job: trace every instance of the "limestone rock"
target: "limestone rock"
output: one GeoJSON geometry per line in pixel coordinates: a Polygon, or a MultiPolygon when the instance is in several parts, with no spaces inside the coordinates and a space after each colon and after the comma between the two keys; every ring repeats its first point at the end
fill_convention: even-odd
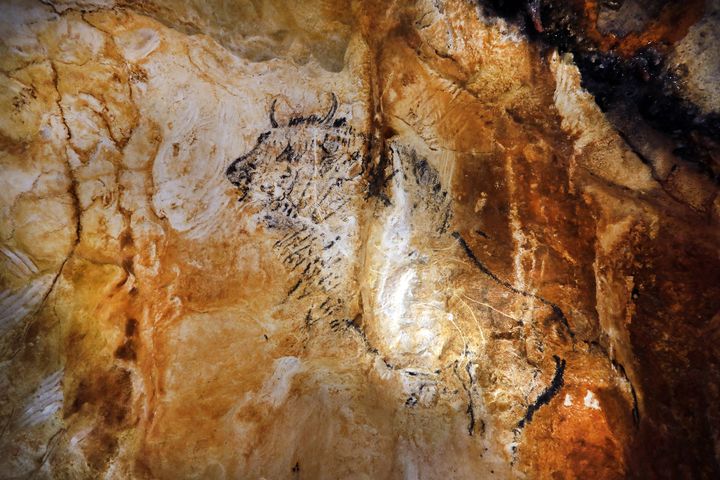
{"type": "MultiPolygon", "coordinates": [[[[626,115],[636,107],[617,103],[604,111],[587,89],[573,55],[541,44],[525,27],[475,3],[457,0],[398,2],[339,0],[287,1],[56,1],[4,0],[0,5],[0,169],[0,477],[148,479],[207,478],[713,478],[720,473],[720,274],[718,252],[720,209],[716,176],[677,156],[672,137],[644,120],[626,115]]],[[[710,115],[715,109],[718,77],[704,60],[689,69],[687,97],[710,115]],[[693,82],[712,84],[697,94],[693,82]]],[[[667,58],[686,58],[715,17],[702,16],[667,58]]],[[[640,28],[605,15],[600,21],[605,29],[640,28]]],[[[713,135],[703,131],[709,157],[714,155],[713,135]]]]}

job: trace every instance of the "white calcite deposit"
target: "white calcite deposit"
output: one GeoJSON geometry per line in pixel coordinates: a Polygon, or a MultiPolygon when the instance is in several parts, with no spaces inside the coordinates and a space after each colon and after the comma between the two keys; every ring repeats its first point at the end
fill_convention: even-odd
{"type": "MultiPolygon", "coordinates": [[[[645,318],[711,318],[713,280],[678,277],[717,261],[717,186],[690,172],[668,194],[649,166],[628,147],[585,89],[572,59],[529,42],[521,30],[466,1],[373,2],[195,1],[17,1],[0,2],[0,478],[238,479],[624,478],[643,469],[644,457],[631,454],[662,415],[652,407],[657,390],[646,365],[665,361],[663,345],[684,328],[672,323],[650,342],[645,318]],[[686,264],[665,267],[676,256],[686,264]]],[[[706,338],[717,338],[717,327],[707,327],[706,338]]]]}

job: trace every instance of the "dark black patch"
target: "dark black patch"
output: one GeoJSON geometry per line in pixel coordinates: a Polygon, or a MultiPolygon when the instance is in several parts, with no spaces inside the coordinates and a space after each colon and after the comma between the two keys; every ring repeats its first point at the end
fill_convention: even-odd
{"type": "Polygon", "coordinates": [[[126,337],[131,337],[135,335],[137,328],[137,324],[138,324],[137,320],[133,318],[129,318],[126,322],[125,329],[125,333],[126,337]]]}
{"type": "Polygon", "coordinates": [[[413,162],[412,167],[416,182],[419,185],[423,185],[431,187],[434,193],[439,192],[441,188],[439,180],[439,176],[437,172],[424,158],[420,159],[413,153],[413,162]]]}
{"type": "Polygon", "coordinates": [[[131,361],[136,361],[137,357],[135,342],[132,338],[128,338],[122,345],[116,349],[115,353],[115,357],[122,360],[131,361]]]}
{"type": "Polygon", "coordinates": [[[367,198],[377,198],[386,206],[392,205],[390,199],[387,193],[387,186],[394,173],[390,167],[390,160],[384,151],[380,156],[377,162],[373,162],[368,158],[366,161],[367,165],[366,169],[368,173],[367,177],[368,181],[367,186],[367,198]]]}
{"type": "MultiPolygon", "coordinates": [[[[478,3],[488,8],[489,12],[505,18],[523,27],[530,38],[558,48],[559,52],[571,52],[580,71],[583,87],[593,94],[599,106],[606,111],[617,105],[630,106],[642,120],[674,141],[676,147],[673,153],[703,172],[716,183],[720,183],[720,165],[717,161],[720,138],[720,113],[705,114],[699,106],[686,99],[682,92],[683,79],[687,72],[680,68],[671,68],[662,43],[646,45],[627,58],[612,50],[603,52],[583,30],[586,19],[582,12],[583,2],[569,2],[562,0],[478,0],[478,3]]],[[[620,2],[600,2],[602,8],[615,8],[620,2]]],[[[673,2],[652,2],[668,4],[673,2]]]]}

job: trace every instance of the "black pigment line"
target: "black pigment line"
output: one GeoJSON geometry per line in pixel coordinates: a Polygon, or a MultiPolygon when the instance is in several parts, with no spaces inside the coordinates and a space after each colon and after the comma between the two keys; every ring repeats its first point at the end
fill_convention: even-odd
{"type": "Polygon", "coordinates": [[[519,421],[518,428],[522,429],[526,424],[531,422],[534,415],[542,406],[548,404],[552,399],[560,390],[564,384],[564,370],[567,362],[556,355],[553,355],[556,365],[555,374],[550,385],[539,395],[534,403],[529,406],[524,418],[519,421]]]}
{"type": "Polygon", "coordinates": [[[462,386],[465,391],[468,398],[468,404],[466,412],[468,415],[469,420],[468,427],[468,434],[472,437],[475,427],[475,420],[473,400],[471,391],[473,379],[470,373],[470,361],[466,366],[466,370],[470,379],[470,389],[467,385],[458,372],[457,368],[458,366],[458,361],[455,361],[453,368],[454,373],[460,382],[462,386]]]}
{"type": "Polygon", "coordinates": [[[305,324],[306,328],[307,328],[311,327],[316,320],[313,319],[312,314],[312,308],[310,308],[307,312],[305,319],[305,324]]]}
{"type": "Polygon", "coordinates": [[[469,416],[470,422],[468,428],[468,432],[471,437],[474,433],[476,421],[474,410],[474,403],[472,395],[472,391],[474,387],[474,380],[471,371],[471,362],[466,363],[466,371],[468,375],[469,379],[470,385],[467,389],[468,397],[468,403],[467,412],[469,416]]]}
{"type": "Polygon", "coordinates": [[[560,307],[556,304],[540,296],[517,288],[505,280],[501,279],[476,257],[474,253],[460,233],[456,231],[451,234],[457,241],[467,256],[477,268],[500,285],[516,293],[526,297],[533,298],[550,307],[555,315],[557,316],[572,338],[576,335],[570,326],[566,316],[560,307]]]}
{"type": "Polygon", "coordinates": [[[630,383],[631,392],[633,399],[633,406],[632,410],[633,420],[637,429],[639,425],[640,421],[640,416],[636,391],[632,382],[628,382],[630,383]]]}
{"type": "Polygon", "coordinates": [[[312,264],[308,261],[308,262],[305,268],[301,274],[301,276],[305,276],[309,270],[312,264]]]}
{"type": "Polygon", "coordinates": [[[303,232],[307,229],[307,225],[302,225],[301,229],[299,230],[292,231],[284,237],[279,240],[275,242],[274,246],[279,247],[286,243],[290,241],[303,232]]]}
{"type": "Polygon", "coordinates": [[[289,290],[288,295],[289,296],[291,296],[298,288],[301,284],[302,283],[302,279],[299,279],[296,284],[289,290]]]}

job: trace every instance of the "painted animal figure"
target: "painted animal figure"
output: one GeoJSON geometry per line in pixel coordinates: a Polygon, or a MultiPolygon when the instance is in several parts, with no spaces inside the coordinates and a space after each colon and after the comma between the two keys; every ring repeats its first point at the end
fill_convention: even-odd
{"type": "Polygon", "coordinates": [[[358,235],[358,221],[352,199],[361,198],[366,189],[364,174],[366,137],[354,130],[345,117],[337,117],[338,101],[334,93],[330,95],[330,106],[324,114],[296,115],[281,121],[276,118],[277,100],[273,101],[269,112],[270,129],[260,134],[253,148],[235,160],[226,170],[226,178],[238,188],[240,202],[257,208],[257,217],[267,228],[277,230],[280,237],[274,244],[275,251],[296,278],[287,295],[300,299],[311,299],[305,323],[311,324],[321,318],[341,315],[350,292],[346,290],[350,280],[346,277],[355,258],[353,254],[358,235]]]}

